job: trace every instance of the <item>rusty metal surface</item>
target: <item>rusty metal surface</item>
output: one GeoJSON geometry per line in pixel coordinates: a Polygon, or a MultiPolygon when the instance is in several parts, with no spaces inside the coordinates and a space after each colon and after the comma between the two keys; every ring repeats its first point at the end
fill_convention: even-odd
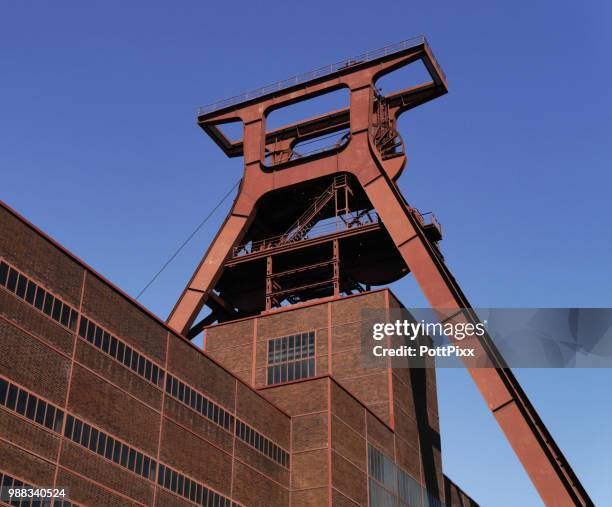
{"type": "MultiPolygon", "coordinates": [[[[293,189],[309,188],[319,182],[325,186],[339,173],[350,175],[358,184],[363,195],[359,200],[375,209],[390,241],[380,247],[402,257],[402,264],[392,264],[399,277],[411,272],[433,308],[470,308],[470,304],[446,266],[435,243],[440,228],[435,220],[429,226],[404,199],[395,183],[405,167],[406,157],[403,140],[396,140],[395,125],[400,114],[447,92],[446,79],[426,42],[422,39],[390,51],[324,69],[209,106],[201,111],[197,122],[229,156],[244,155],[244,173],[238,194],[229,215],[169,317],[168,324],[179,333],[188,336],[198,314],[211,295],[216,294],[209,306],[220,314],[237,305],[223,303],[223,284],[224,270],[236,269],[229,264],[234,246],[280,235],[302,213],[304,203],[290,197],[293,189]],[[269,112],[280,107],[309,99],[345,86],[350,92],[350,107],[346,110],[338,111],[270,132],[266,131],[266,117],[269,112]],[[266,163],[266,152],[272,142],[283,141],[282,150],[291,150],[299,140],[302,128],[306,136],[337,131],[348,126],[350,135],[342,146],[309,156],[297,158],[277,156],[272,166],[266,163]],[[378,77],[420,60],[430,73],[431,82],[407,89],[388,97],[380,96],[374,84],[378,77]],[[244,139],[233,143],[222,135],[216,126],[239,119],[244,125],[244,139]],[[401,146],[401,150],[385,151],[384,146],[401,146]],[[380,131],[381,123],[387,131],[380,131]]],[[[480,345],[499,368],[469,369],[470,374],[546,505],[592,505],[589,497],[518,383],[491,342],[485,338],[480,345]]],[[[338,274],[334,272],[334,295],[338,292],[338,274]]],[[[269,286],[265,289],[268,294],[283,292],[269,286]]],[[[267,257],[269,274],[271,258],[267,257]]]]}

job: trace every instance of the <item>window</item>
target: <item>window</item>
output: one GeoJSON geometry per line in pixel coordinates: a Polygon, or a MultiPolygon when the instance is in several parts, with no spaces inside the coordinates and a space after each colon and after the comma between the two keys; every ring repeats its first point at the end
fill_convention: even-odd
{"type": "Polygon", "coordinates": [[[147,457],[142,453],[115,440],[110,436],[71,415],[68,415],[64,436],[76,443],[108,459],[112,459],[115,463],[120,465],[148,479],[154,480],[154,476],[156,463],[152,458],[147,457]],[[142,465],[143,461],[148,465],[143,468],[142,465]]]}
{"type": "MultiPolygon", "coordinates": [[[[9,488],[37,489],[41,488],[22,481],[21,481],[5,473],[0,471],[0,485],[4,488],[5,492],[9,488]]],[[[53,507],[71,507],[76,505],[65,499],[57,498],[53,500],[53,507]]],[[[30,505],[30,500],[22,500],[21,505],[30,505]]],[[[19,499],[15,502],[10,505],[19,505],[19,499]]],[[[37,501],[33,501],[31,505],[38,505],[37,501]]],[[[47,502],[44,502],[44,505],[51,505],[47,502]]]]}
{"type": "Polygon", "coordinates": [[[281,448],[270,440],[240,420],[236,421],[235,433],[236,437],[245,442],[255,449],[281,465],[288,468],[289,466],[289,453],[281,448]]]}
{"type": "Polygon", "coordinates": [[[269,385],[311,377],[315,375],[315,332],[311,331],[294,335],[268,340],[268,353],[267,384],[269,385]]]}
{"type": "Polygon", "coordinates": [[[73,308],[56,297],[47,292],[26,276],[7,264],[6,262],[0,261],[0,284],[18,297],[39,310],[45,313],[54,320],[63,326],[74,331],[76,327],[76,319],[78,312],[73,308]]]}
{"type": "Polygon", "coordinates": [[[225,429],[231,432],[233,428],[234,416],[218,405],[205,398],[199,393],[172,375],[168,374],[166,378],[166,393],[188,407],[204,416],[225,429]]]}
{"type": "Polygon", "coordinates": [[[89,319],[82,315],[79,327],[79,336],[117,361],[123,364],[148,381],[157,386],[161,387],[163,383],[163,373],[161,369],[151,361],[138,353],[128,345],[106,331],[89,319]]]}
{"type": "Polygon", "coordinates": [[[0,378],[0,406],[4,406],[8,409],[26,417],[28,419],[55,431],[62,426],[64,414],[62,410],[40,399],[36,396],[13,384],[4,379],[0,378]]]}
{"type": "Polygon", "coordinates": [[[429,507],[442,507],[440,501],[431,495],[419,483],[403,470],[396,465],[393,461],[369,443],[368,448],[369,504],[373,507],[383,507],[399,505],[403,507],[417,506],[422,505],[422,498],[429,507]]]}

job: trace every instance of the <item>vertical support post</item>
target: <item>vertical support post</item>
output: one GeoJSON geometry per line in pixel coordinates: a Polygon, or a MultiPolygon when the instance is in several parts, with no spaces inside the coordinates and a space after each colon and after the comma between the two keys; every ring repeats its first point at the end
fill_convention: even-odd
{"type": "Polygon", "coordinates": [[[272,307],[272,299],[273,285],[272,281],[273,271],[273,267],[272,256],[268,255],[266,259],[266,310],[270,310],[272,307]]]}
{"type": "Polygon", "coordinates": [[[334,296],[339,296],[340,292],[340,268],[339,263],[340,265],[339,252],[339,243],[337,239],[333,239],[333,280],[334,296]]]}

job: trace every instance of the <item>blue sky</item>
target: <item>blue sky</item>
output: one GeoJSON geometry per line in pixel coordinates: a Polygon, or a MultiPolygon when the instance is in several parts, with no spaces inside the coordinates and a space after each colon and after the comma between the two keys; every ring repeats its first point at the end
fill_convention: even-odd
{"type": "MultiPolygon", "coordinates": [[[[585,306],[612,307],[611,166],[612,91],[611,87],[612,9],[609,2],[482,2],[289,2],[133,2],[4,2],[0,8],[0,197],[126,291],[135,296],[166,259],[241,175],[241,162],[227,159],[195,125],[195,107],[421,33],[427,36],[449,80],[450,93],[403,116],[401,126],[410,162],[399,183],[409,202],[425,211],[434,210],[444,227],[443,253],[474,306],[488,307],[585,306]]],[[[445,471],[485,506],[540,505],[537,495],[464,370],[438,371],[445,471]]],[[[521,370],[518,377],[598,506],[612,504],[611,370],[521,370]]],[[[226,205],[211,219],[179,257],[142,298],[143,304],[165,318],[228,209],[226,205]]],[[[407,306],[423,305],[423,299],[407,281],[394,284],[394,290],[407,306]]]]}

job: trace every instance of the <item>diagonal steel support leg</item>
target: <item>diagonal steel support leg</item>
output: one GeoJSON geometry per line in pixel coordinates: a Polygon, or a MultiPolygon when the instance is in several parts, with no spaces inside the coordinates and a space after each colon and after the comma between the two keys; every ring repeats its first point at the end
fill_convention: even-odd
{"type": "Polygon", "coordinates": [[[209,297],[209,292],[215,285],[222,273],[224,262],[231,253],[231,249],[240,239],[246,230],[249,222],[248,217],[230,213],[203,258],[168,318],[168,325],[181,334],[187,335],[190,328],[209,297]]]}
{"type": "MultiPolygon", "coordinates": [[[[479,345],[494,364],[503,366],[498,368],[479,368],[467,367],[468,371],[544,502],[551,506],[587,506],[594,505],[578,479],[511,371],[506,365],[490,338],[484,336],[479,345]]],[[[434,309],[470,309],[470,304],[441,258],[427,239],[396,186],[383,175],[371,181],[362,183],[369,198],[423,292],[434,309]]]]}

